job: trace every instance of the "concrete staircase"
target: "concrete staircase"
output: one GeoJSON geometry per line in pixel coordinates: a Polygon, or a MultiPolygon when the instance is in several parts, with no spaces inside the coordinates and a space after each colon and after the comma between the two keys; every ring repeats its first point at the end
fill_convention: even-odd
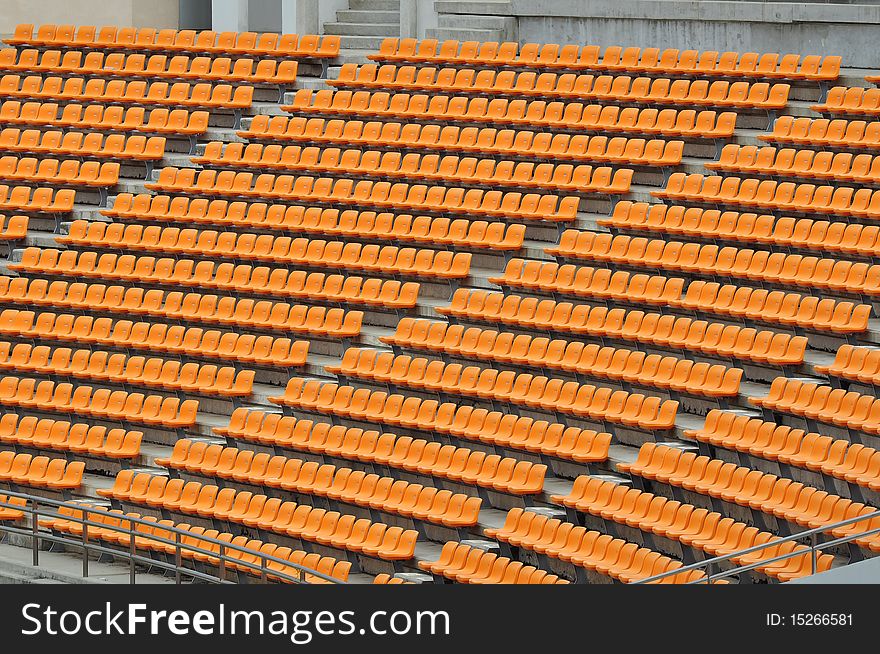
{"type": "Polygon", "coordinates": [[[426,31],[426,37],[440,40],[455,39],[462,41],[517,41],[517,26],[516,19],[510,15],[510,2],[506,0],[490,0],[478,2],[435,2],[435,7],[438,14],[438,27],[426,31]]]}
{"type": "Polygon", "coordinates": [[[377,51],[383,39],[387,37],[397,37],[400,33],[400,0],[349,0],[349,10],[337,11],[336,22],[324,23],[324,34],[340,35],[341,39],[340,63],[365,63],[367,54],[377,51]]]}

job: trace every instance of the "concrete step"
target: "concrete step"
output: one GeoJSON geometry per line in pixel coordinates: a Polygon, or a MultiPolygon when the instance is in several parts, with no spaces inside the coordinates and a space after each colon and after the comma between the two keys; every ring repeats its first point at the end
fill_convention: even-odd
{"type": "Polygon", "coordinates": [[[325,34],[330,34],[346,36],[373,36],[390,37],[399,36],[400,33],[399,22],[379,23],[330,22],[324,24],[325,34]]]}
{"type": "Polygon", "coordinates": [[[378,51],[382,41],[387,36],[371,36],[349,35],[341,35],[340,42],[340,46],[342,50],[349,49],[368,50],[374,52],[378,51]]]}
{"type": "Polygon", "coordinates": [[[438,28],[467,29],[496,29],[500,30],[505,28],[507,19],[501,16],[481,16],[454,14],[442,14],[438,16],[438,28]]]}
{"type": "Polygon", "coordinates": [[[498,15],[511,15],[512,9],[510,0],[481,0],[477,2],[466,0],[435,0],[434,7],[438,14],[457,14],[498,15]]]}
{"type": "Polygon", "coordinates": [[[349,0],[349,10],[356,11],[399,11],[400,7],[400,0],[349,0]]]}
{"type": "MultiPolygon", "coordinates": [[[[107,563],[89,558],[89,577],[82,578],[82,555],[55,551],[40,551],[38,568],[32,565],[32,553],[29,547],[17,546],[6,543],[0,545],[0,579],[7,583],[37,584],[129,584],[129,567],[120,563],[107,563]]],[[[137,583],[162,584],[173,584],[174,580],[158,574],[145,573],[139,569],[136,576],[137,583]]]]}
{"type": "MultiPolygon", "coordinates": [[[[348,63],[354,63],[358,64],[369,63],[373,63],[366,57],[378,51],[374,48],[346,48],[340,50],[339,54],[333,61],[334,65],[329,67],[328,71],[335,68],[338,69],[342,65],[348,63]]],[[[334,78],[328,72],[328,79],[334,78]]]]}
{"type": "Polygon", "coordinates": [[[374,23],[394,23],[399,24],[400,16],[399,11],[354,10],[337,11],[337,21],[341,23],[355,23],[359,24],[374,23]]]}
{"type": "Polygon", "coordinates": [[[444,28],[433,28],[426,30],[426,38],[434,38],[440,40],[450,40],[455,39],[461,41],[488,41],[499,40],[502,36],[501,30],[491,29],[444,28]]]}
{"type": "MultiPolygon", "coordinates": [[[[301,78],[298,80],[297,89],[325,89],[330,87],[325,80],[317,77],[313,78],[301,78]]],[[[271,106],[277,106],[274,102],[271,106]]]]}

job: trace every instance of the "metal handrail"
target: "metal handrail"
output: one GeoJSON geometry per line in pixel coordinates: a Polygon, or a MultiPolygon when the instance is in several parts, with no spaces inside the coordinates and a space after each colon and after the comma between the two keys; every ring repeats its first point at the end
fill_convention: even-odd
{"type": "Polygon", "coordinates": [[[175,583],[180,584],[183,576],[212,583],[234,583],[226,579],[226,566],[231,563],[248,568],[258,573],[262,581],[267,581],[270,563],[276,563],[297,570],[297,577],[277,570],[271,571],[272,576],[291,583],[308,584],[306,574],[329,583],[346,584],[339,579],[290,561],[208,536],[199,535],[174,526],[160,525],[156,522],[123,514],[112,513],[102,506],[91,506],[86,502],[65,502],[18,492],[3,490],[0,494],[10,498],[21,498],[27,502],[23,507],[0,499],[0,507],[23,512],[31,517],[31,527],[20,527],[0,521],[0,531],[30,537],[33,555],[33,566],[39,566],[39,544],[44,541],[83,548],[83,578],[89,577],[89,552],[103,553],[121,557],[129,561],[130,574],[129,583],[134,584],[136,577],[136,562],[176,573],[175,583]],[[175,565],[137,553],[135,541],[138,537],[175,547],[175,565]],[[82,539],[59,536],[39,529],[39,518],[62,520],[82,525],[82,539]],[[107,547],[89,539],[89,527],[117,532],[128,536],[129,546],[128,550],[107,547]],[[219,560],[219,577],[183,566],[183,551],[204,555],[219,560]],[[97,522],[86,517],[89,513],[102,513],[128,523],[128,527],[97,522]],[[137,531],[135,525],[144,525],[172,533],[173,539],[137,531]],[[218,546],[219,552],[181,542],[185,536],[218,546]],[[83,511],[83,518],[45,509],[40,505],[83,511]],[[259,564],[232,556],[228,552],[240,552],[259,559],[259,564]]]}
{"type": "Polygon", "coordinates": [[[732,576],[774,563],[807,554],[804,550],[787,553],[753,563],[715,572],[713,568],[724,562],[788,542],[794,542],[809,536],[810,544],[806,546],[811,557],[811,574],[817,574],[818,553],[822,550],[851,542],[855,540],[880,533],[880,528],[820,542],[818,539],[821,534],[842,527],[880,517],[880,510],[866,515],[858,516],[820,527],[804,531],[725,555],[718,556],[656,575],[634,582],[639,584],[650,583],[686,572],[706,569],[705,578],[691,581],[687,584],[712,584],[715,580],[732,576]]]}

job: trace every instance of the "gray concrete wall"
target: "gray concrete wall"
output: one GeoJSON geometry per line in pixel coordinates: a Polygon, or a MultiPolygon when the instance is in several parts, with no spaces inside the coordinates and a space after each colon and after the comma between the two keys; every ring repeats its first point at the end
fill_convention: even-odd
{"type": "Polygon", "coordinates": [[[814,575],[794,580],[788,583],[799,584],[880,584],[880,558],[874,558],[847,565],[814,575]]]}
{"type": "Polygon", "coordinates": [[[211,25],[211,4],[210,0],[180,0],[179,7],[179,27],[182,29],[210,29],[211,25]]]}
{"type": "MultiPolygon", "coordinates": [[[[880,32],[880,5],[726,1],[704,2],[681,0],[511,0],[505,3],[491,3],[493,14],[517,16],[519,41],[616,45],[631,45],[706,50],[730,50],[808,54],[836,54],[843,57],[844,67],[880,69],[880,56],[877,52],[877,36],[880,32]]],[[[453,0],[439,0],[434,4],[437,10],[446,13],[480,13],[488,4],[453,0]]]]}
{"type": "Polygon", "coordinates": [[[33,0],[0,0],[0,33],[12,33],[16,25],[20,23],[41,24],[45,23],[106,26],[107,25],[167,28],[177,28],[179,19],[179,0],[115,0],[111,2],[104,0],[67,0],[63,2],[40,2],[33,0]]]}
{"type": "Polygon", "coordinates": [[[324,23],[336,21],[336,12],[348,9],[349,5],[348,0],[318,0],[318,27],[311,33],[323,33],[323,27],[324,23]]]}
{"type": "Polygon", "coordinates": [[[249,30],[259,32],[279,32],[282,18],[282,9],[280,0],[249,0],[248,5],[248,16],[249,30]]]}

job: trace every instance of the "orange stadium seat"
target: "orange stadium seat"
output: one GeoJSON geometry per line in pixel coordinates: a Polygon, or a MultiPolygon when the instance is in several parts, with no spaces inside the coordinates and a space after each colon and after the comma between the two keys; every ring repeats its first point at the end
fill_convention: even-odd
{"type": "Polygon", "coordinates": [[[297,233],[336,235],[349,238],[361,236],[382,240],[391,240],[441,246],[454,246],[465,249],[515,251],[522,247],[525,231],[525,225],[442,217],[414,216],[407,214],[312,207],[297,205],[271,205],[267,203],[247,203],[240,201],[193,199],[160,195],[119,193],[115,199],[113,207],[102,211],[106,216],[128,220],[147,219],[152,222],[199,223],[220,226],[244,226],[297,233]]]}
{"type": "MultiPolygon", "coordinates": [[[[519,375],[514,379],[504,379],[502,383],[490,381],[492,370],[488,370],[482,380],[486,385],[479,390],[488,398],[547,411],[571,414],[582,418],[610,424],[616,423],[647,431],[664,431],[672,428],[679,405],[677,401],[593,386],[528,374],[519,375]]],[[[293,407],[319,413],[360,418],[395,425],[419,425],[421,421],[416,412],[424,411],[429,415],[437,403],[433,401],[422,402],[416,397],[407,398],[382,392],[354,394],[353,388],[330,383],[310,382],[294,376],[288,383],[283,396],[269,397],[270,401],[285,407],[293,407]]],[[[453,390],[465,396],[478,393],[460,384],[453,390]]]]}
{"type": "Polygon", "coordinates": [[[215,54],[256,55],[297,58],[333,58],[339,54],[340,40],[338,36],[331,35],[325,36],[244,32],[223,32],[164,29],[144,28],[139,29],[104,26],[99,30],[92,26],[57,26],[53,24],[40,25],[34,35],[34,25],[18,24],[13,37],[5,41],[12,45],[32,45],[78,47],[88,46],[96,50],[133,49],[139,50],[180,51],[215,54]]]}
{"type": "Polygon", "coordinates": [[[841,77],[842,57],[833,55],[612,45],[379,37],[361,64],[347,55],[351,36],[68,24],[20,24],[0,49],[0,234],[7,251],[0,297],[0,522],[52,538],[89,540],[112,560],[116,552],[213,582],[403,584],[778,583],[836,569],[880,552],[874,495],[880,490],[880,352],[874,323],[880,287],[880,91],[841,77]],[[21,493],[64,499],[56,511],[34,519],[21,493]]]}
{"type": "Polygon", "coordinates": [[[320,149],[315,147],[287,146],[213,142],[207,144],[204,154],[192,159],[194,163],[248,169],[302,170],[338,174],[342,172],[372,176],[389,176],[431,181],[566,191],[580,194],[591,193],[615,194],[628,192],[633,172],[626,169],[613,170],[608,167],[562,165],[504,162],[497,162],[493,159],[477,159],[454,156],[424,155],[413,153],[403,156],[396,152],[342,150],[335,148],[320,149]]]}
{"type": "Polygon", "coordinates": [[[282,108],[295,115],[333,118],[340,116],[399,119],[429,117],[433,119],[515,126],[555,128],[574,127],[580,131],[602,133],[626,133],[688,138],[728,138],[733,135],[736,122],[736,112],[725,112],[627,107],[571,102],[498,98],[464,97],[449,98],[436,95],[361,91],[300,89],[295,92],[292,103],[282,108]]]}
{"type": "MultiPolygon", "coordinates": [[[[584,347],[582,343],[539,340],[535,348],[527,337],[515,341],[515,334],[473,329],[462,333],[461,340],[467,338],[471,347],[443,343],[443,352],[458,356],[516,363],[539,369],[563,369],[562,359],[572,357],[575,362],[566,369],[591,377],[623,381],[641,386],[653,386],[693,395],[713,397],[730,397],[738,394],[742,370],[671,357],[647,356],[642,352],[595,345],[584,347]]],[[[501,382],[506,373],[472,366],[464,367],[458,364],[444,364],[438,361],[363,349],[349,349],[344,353],[341,364],[326,369],[341,378],[362,378],[378,382],[418,388],[438,384],[448,392],[505,399],[511,391],[497,392],[497,386],[517,385],[515,377],[501,382]]]]}
{"type": "Polygon", "coordinates": [[[875,269],[865,263],[739,248],[657,239],[566,230],[561,237],[560,244],[544,251],[559,258],[663,269],[676,272],[701,276],[742,278],[764,282],[773,285],[802,286],[866,296],[878,293],[875,279],[879,279],[880,268],[875,269]]]}
{"type": "Polygon", "coordinates": [[[132,459],[139,455],[143,433],[136,431],[129,431],[122,429],[109,429],[105,427],[44,418],[38,419],[32,416],[22,416],[12,413],[8,413],[0,417],[0,443],[50,450],[66,451],[77,455],[113,459],[132,459]]]}
{"type": "Polygon", "coordinates": [[[243,334],[163,323],[141,322],[46,312],[40,313],[9,309],[2,312],[4,322],[0,326],[0,333],[22,335],[77,343],[110,346],[120,345],[157,352],[242,362],[254,365],[285,368],[303,366],[306,361],[309,342],[263,335],[243,334]]]}
{"type": "MultiPolygon", "coordinates": [[[[275,515],[262,516],[262,512],[268,498],[264,495],[233,491],[224,495],[221,502],[218,487],[193,481],[178,485],[164,477],[156,477],[148,473],[124,475],[120,472],[112,489],[99,491],[99,495],[125,503],[157,506],[174,513],[214,517],[229,522],[244,524],[246,519],[264,531],[284,534],[304,542],[312,542],[389,561],[412,559],[418,532],[364,519],[356,521],[352,516],[310,507],[289,502],[280,504],[275,515]],[[256,520],[248,516],[255,513],[256,520]],[[149,487],[154,479],[156,486],[149,487]]],[[[292,489],[306,488],[309,482],[304,478],[298,483],[285,484],[292,489]]],[[[312,475],[318,471],[316,465],[312,475]]]]}
{"type": "Polygon", "coordinates": [[[683,143],[679,141],[650,140],[634,138],[557,134],[506,129],[391,123],[295,118],[259,115],[251,121],[248,129],[240,131],[239,135],[245,138],[278,141],[356,145],[437,150],[452,152],[518,156],[603,163],[620,163],[645,166],[671,166],[681,162],[683,143]]]}
{"type": "Polygon", "coordinates": [[[790,88],[789,84],[761,82],[757,83],[677,79],[583,74],[567,74],[503,71],[498,73],[488,70],[446,68],[438,69],[427,67],[417,69],[412,66],[343,64],[337,79],[328,82],[337,88],[369,89],[374,88],[398,91],[417,91],[434,92],[450,90],[456,93],[499,94],[514,96],[541,96],[579,100],[595,100],[616,103],[650,103],[691,106],[735,107],[741,109],[777,110],[786,107],[790,88]]]}
{"type": "MultiPolygon", "coordinates": [[[[552,500],[581,512],[596,516],[607,522],[634,526],[644,532],[679,541],[682,545],[701,550],[712,556],[733,555],[737,552],[779,539],[768,533],[724,517],[722,513],[712,512],[623,485],[583,476],[577,479],[571,492],[565,496],[552,496],[552,500]],[[728,522],[726,529],[719,529],[721,522],[728,522]]],[[[787,542],[748,554],[732,557],[738,564],[746,565],[770,559],[781,554],[803,553],[802,555],[758,566],[758,570],[780,581],[788,581],[811,573],[811,562],[808,547],[791,542],[787,542]]],[[[510,542],[518,542],[537,517],[512,508],[503,528],[492,536],[510,542]]],[[[829,570],[834,558],[827,554],[817,556],[817,571],[829,570]]]]}
{"type": "MultiPolygon", "coordinates": [[[[0,481],[8,484],[42,488],[56,491],[73,490],[79,488],[82,483],[84,468],[84,463],[80,461],[69,462],[65,459],[51,459],[45,456],[34,456],[22,453],[6,458],[0,458],[0,481]]],[[[14,454],[8,451],[4,454],[14,454]]]]}
{"type": "Polygon", "coordinates": [[[502,66],[529,69],[605,70],[624,72],[647,72],[673,75],[694,73],[749,78],[824,80],[836,80],[839,74],[841,58],[836,56],[827,57],[790,55],[726,52],[720,55],[716,52],[681,51],[674,49],[605,47],[603,54],[598,46],[525,43],[522,47],[513,42],[501,43],[460,42],[453,40],[439,42],[435,39],[385,38],[381,43],[377,53],[368,55],[369,60],[380,61],[455,64],[467,63],[480,67],[502,66]]]}

